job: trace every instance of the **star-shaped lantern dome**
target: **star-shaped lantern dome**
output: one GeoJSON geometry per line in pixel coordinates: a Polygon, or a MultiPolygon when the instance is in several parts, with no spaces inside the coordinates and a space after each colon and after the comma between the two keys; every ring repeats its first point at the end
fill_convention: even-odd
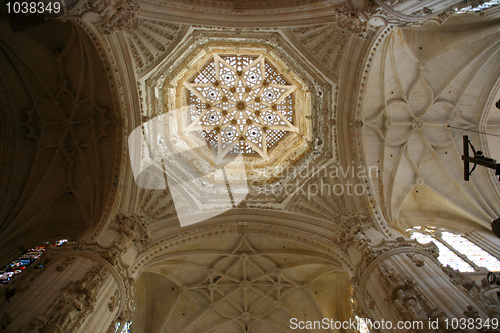
{"type": "Polygon", "coordinates": [[[269,160],[269,154],[286,135],[299,132],[298,127],[294,125],[294,92],[298,87],[289,83],[283,75],[279,74],[271,62],[263,55],[227,55],[215,53],[208,63],[200,72],[196,73],[191,81],[184,86],[188,89],[188,103],[195,106],[191,115],[191,122],[187,128],[188,131],[198,131],[217,152],[218,157],[223,157],[228,153],[258,154],[263,160],[269,160]]]}
{"type": "Polygon", "coordinates": [[[177,120],[178,128],[175,130],[180,139],[193,149],[200,159],[213,166],[218,161],[241,154],[247,178],[253,182],[271,182],[279,178],[278,174],[301,159],[311,149],[312,135],[311,110],[311,92],[300,75],[296,73],[283,55],[278,53],[268,45],[245,43],[209,43],[193,50],[176,69],[169,78],[165,77],[164,95],[165,99],[164,109],[168,112],[182,109],[189,110],[177,120]],[[200,146],[209,147],[210,155],[205,148],[200,150],[200,146]]]}

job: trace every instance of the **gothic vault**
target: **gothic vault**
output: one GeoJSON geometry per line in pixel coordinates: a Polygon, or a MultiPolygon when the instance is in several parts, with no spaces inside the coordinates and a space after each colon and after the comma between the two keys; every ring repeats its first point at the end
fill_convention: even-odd
{"type": "Polygon", "coordinates": [[[468,182],[464,180],[462,155],[464,134],[486,156],[499,160],[500,82],[500,1],[415,0],[397,1],[369,0],[138,0],[61,1],[61,12],[16,15],[9,6],[0,6],[0,269],[34,247],[43,246],[44,255],[12,276],[0,270],[0,332],[87,332],[182,333],[367,332],[365,327],[308,327],[316,322],[343,323],[362,318],[376,322],[423,323],[424,327],[371,327],[371,332],[495,332],[500,317],[500,302],[490,271],[500,271],[500,241],[491,231],[491,222],[500,217],[500,184],[493,170],[478,166],[468,182]],[[462,320],[473,324],[461,329],[445,325],[462,320]],[[473,246],[487,254],[472,256],[465,251],[473,246]],[[478,326],[496,318],[496,328],[478,326]],[[457,246],[445,241],[450,238],[463,240],[457,246]],[[64,245],[50,245],[61,239],[69,239],[64,245]],[[453,260],[465,262],[454,268],[453,260]]]}

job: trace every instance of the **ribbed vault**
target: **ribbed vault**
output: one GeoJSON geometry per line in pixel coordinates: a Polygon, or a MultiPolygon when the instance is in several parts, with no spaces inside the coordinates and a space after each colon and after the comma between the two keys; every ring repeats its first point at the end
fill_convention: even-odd
{"type": "Polygon", "coordinates": [[[2,72],[0,83],[2,94],[0,109],[2,113],[2,133],[0,148],[3,161],[0,166],[1,175],[0,186],[0,264],[15,257],[14,251],[37,246],[46,241],[52,241],[66,237],[77,238],[87,229],[95,226],[103,215],[108,213],[115,194],[120,169],[117,165],[121,156],[122,130],[116,123],[121,116],[117,111],[115,86],[109,80],[110,66],[103,61],[103,56],[82,29],[73,23],[56,21],[47,22],[33,29],[13,32],[8,20],[3,16],[0,25],[0,65],[2,72]]]}
{"type": "Polygon", "coordinates": [[[499,197],[498,185],[490,181],[493,175],[488,169],[478,167],[469,183],[463,180],[462,135],[469,135],[477,149],[483,150],[487,144],[484,137],[476,133],[484,128],[483,113],[491,106],[500,69],[499,35],[497,26],[477,25],[458,32],[447,27],[419,29],[394,30],[378,48],[370,65],[371,70],[366,85],[365,98],[363,104],[363,130],[364,150],[368,163],[380,167],[380,177],[373,179],[373,193],[383,215],[387,220],[405,223],[424,219],[429,222],[434,218],[446,216],[451,220],[458,220],[469,223],[477,223],[487,227],[500,212],[497,205],[499,197]]]}
{"type": "Polygon", "coordinates": [[[170,332],[174,327],[177,332],[290,332],[287,324],[292,317],[302,320],[320,320],[324,317],[342,320],[350,319],[350,286],[348,278],[334,259],[308,246],[286,239],[246,232],[241,232],[217,240],[201,241],[162,254],[141,275],[136,283],[137,295],[136,299],[137,317],[134,321],[134,332],[170,332]]]}

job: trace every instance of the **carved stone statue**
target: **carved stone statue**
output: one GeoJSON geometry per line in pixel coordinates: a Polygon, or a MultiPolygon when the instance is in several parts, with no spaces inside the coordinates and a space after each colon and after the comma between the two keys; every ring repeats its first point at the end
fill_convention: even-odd
{"type": "Polygon", "coordinates": [[[78,318],[80,313],[84,308],[85,304],[84,303],[86,295],[82,292],[77,295],[78,296],[61,309],[54,319],[52,324],[56,326],[64,332],[69,331],[67,330],[78,318]]]}
{"type": "Polygon", "coordinates": [[[393,300],[395,305],[399,309],[402,314],[406,315],[408,320],[419,321],[426,320],[428,317],[427,312],[422,306],[412,291],[413,290],[407,290],[399,289],[396,294],[393,300]]]}

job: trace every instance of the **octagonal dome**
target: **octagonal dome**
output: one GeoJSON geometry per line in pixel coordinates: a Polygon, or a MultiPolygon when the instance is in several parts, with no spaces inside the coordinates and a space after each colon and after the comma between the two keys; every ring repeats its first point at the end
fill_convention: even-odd
{"type": "MultiPolygon", "coordinates": [[[[268,45],[240,43],[222,43],[212,42],[195,49],[179,71],[165,80],[163,90],[166,110],[177,110],[187,106],[191,106],[189,114],[183,114],[188,119],[179,119],[177,132],[182,139],[195,150],[199,157],[205,160],[216,159],[220,160],[231,154],[242,154],[248,180],[255,182],[262,181],[264,172],[268,175],[271,169],[282,170],[296,161],[309,150],[312,137],[310,91],[300,76],[293,72],[268,45]],[[209,145],[211,153],[201,149],[195,149],[203,145],[209,145]]],[[[267,176],[268,180],[275,178],[267,176]]]]}
{"type": "MultiPolygon", "coordinates": [[[[189,119],[179,122],[181,137],[188,142],[193,136],[183,135],[193,131],[200,134],[214,152],[215,158],[222,159],[229,153],[243,153],[245,168],[250,171],[286,163],[286,155],[301,156],[308,148],[308,142],[311,138],[311,124],[308,116],[311,110],[310,98],[304,83],[268,48],[257,45],[249,45],[242,47],[217,44],[211,44],[196,50],[193,59],[187,64],[189,69],[179,72],[167,85],[165,89],[167,100],[177,109],[191,105],[189,119]]],[[[193,147],[199,147],[201,142],[194,142],[193,147]]]]}
{"type": "MultiPolygon", "coordinates": [[[[330,150],[332,143],[332,132],[324,130],[324,116],[331,116],[326,111],[332,108],[332,99],[336,86],[330,82],[302,57],[300,53],[276,32],[229,32],[200,29],[193,31],[185,37],[185,43],[175,50],[159,65],[143,78],[145,85],[147,114],[153,116],[175,113],[177,118],[166,131],[175,135],[179,143],[173,146],[191,147],[189,160],[178,164],[189,163],[183,172],[191,174],[190,179],[206,175],[223,159],[232,160],[238,154],[244,163],[238,163],[242,170],[234,170],[237,166],[232,169],[240,180],[242,171],[246,174],[245,180],[250,185],[269,184],[278,182],[291,166],[298,166],[311,151],[315,157],[324,156],[321,149],[330,150]],[[316,116],[311,112],[316,109],[316,116]]],[[[230,180],[231,175],[227,173],[221,181],[230,180]]]]}
{"type": "MultiPolygon", "coordinates": [[[[286,138],[296,137],[300,130],[304,134],[307,126],[297,126],[300,119],[295,119],[295,111],[299,105],[304,103],[304,91],[297,88],[297,83],[291,75],[279,74],[269,57],[263,54],[259,54],[257,50],[248,50],[247,54],[237,54],[235,49],[233,54],[205,53],[204,58],[209,58],[208,63],[191,78],[178,85],[187,89],[187,103],[194,106],[189,125],[185,130],[190,131],[198,131],[215,150],[219,158],[231,152],[252,155],[257,154],[266,161],[271,159],[276,146],[286,138]]],[[[311,109],[306,106],[306,110],[311,109]]]]}

